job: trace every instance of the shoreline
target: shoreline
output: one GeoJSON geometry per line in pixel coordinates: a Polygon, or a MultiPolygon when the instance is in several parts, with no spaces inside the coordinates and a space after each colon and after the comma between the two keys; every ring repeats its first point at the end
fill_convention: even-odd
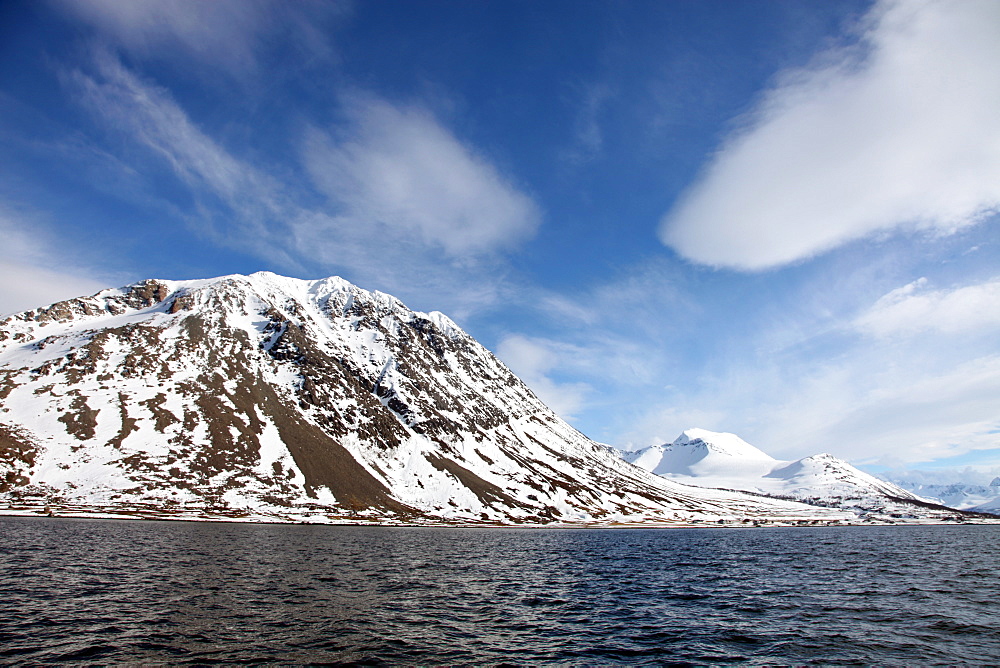
{"type": "Polygon", "coordinates": [[[296,526],[415,528],[496,529],[703,529],[825,528],[842,527],[932,526],[1000,525],[1000,517],[992,518],[985,517],[950,520],[923,518],[910,518],[839,520],[798,520],[698,521],[595,521],[539,523],[508,523],[458,520],[446,520],[416,522],[340,517],[325,515],[308,518],[279,518],[260,515],[229,516],[198,511],[187,514],[161,513],[145,510],[73,510],[49,506],[43,508],[39,507],[20,506],[15,508],[0,508],[0,517],[18,517],[52,519],[170,522],[296,526]]]}

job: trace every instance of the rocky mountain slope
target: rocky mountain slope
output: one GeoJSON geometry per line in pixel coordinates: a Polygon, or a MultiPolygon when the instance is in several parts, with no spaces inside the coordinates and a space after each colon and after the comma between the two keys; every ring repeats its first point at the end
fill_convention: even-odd
{"type": "Polygon", "coordinates": [[[620,459],[613,451],[584,437],[556,416],[495,357],[441,313],[414,313],[390,295],[365,291],[339,278],[305,281],[260,273],[200,281],[147,281],[11,316],[0,323],[0,512],[54,511],[166,517],[325,522],[365,521],[423,523],[457,522],[522,523],[797,521],[835,521],[845,514],[790,502],[685,486],[653,475],[620,459]]]}
{"type": "Polygon", "coordinates": [[[712,432],[704,429],[688,429],[671,443],[622,454],[624,459],[667,479],[708,488],[740,490],[777,498],[795,499],[822,506],[842,508],[863,517],[887,519],[900,518],[917,518],[940,519],[955,515],[955,511],[860,470],[846,462],[829,454],[820,454],[793,461],[777,460],[733,434],[712,432]]]}

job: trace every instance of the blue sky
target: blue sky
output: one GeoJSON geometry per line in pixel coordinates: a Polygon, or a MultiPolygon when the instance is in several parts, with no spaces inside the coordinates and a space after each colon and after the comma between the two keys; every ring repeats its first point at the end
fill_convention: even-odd
{"type": "Polygon", "coordinates": [[[148,277],[182,279],[269,270],[306,279],[335,275],[398,296],[414,309],[445,311],[498,355],[564,417],[594,439],[629,448],[667,441],[689,426],[737,433],[776,457],[793,458],[825,451],[877,470],[967,466],[984,476],[1000,473],[1000,8],[997,2],[358,2],[10,0],[0,5],[0,230],[6,251],[0,261],[0,312],[12,312],[148,277]]]}

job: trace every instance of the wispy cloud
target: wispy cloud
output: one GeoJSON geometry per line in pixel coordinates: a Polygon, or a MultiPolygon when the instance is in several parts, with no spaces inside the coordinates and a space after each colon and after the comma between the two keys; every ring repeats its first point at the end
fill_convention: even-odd
{"type": "Polygon", "coordinates": [[[537,205],[511,183],[491,163],[455,137],[428,112],[418,108],[400,108],[375,99],[355,99],[348,102],[349,126],[336,137],[314,128],[308,135],[303,149],[304,162],[316,186],[330,197],[333,207],[355,224],[384,228],[392,238],[413,238],[424,244],[439,246],[454,259],[508,249],[532,236],[541,219],[537,205]]]}
{"type": "Polygon", "coordinates": [[[601,82],[584,87],[581,94],[574,126],[574,145],[564,153],[565,158],[572,164],[578,164],[590,162],[598,158],[602,151],[604,143],[604,134],[601,123],[601,118],[608,103],[614,97],[614,89],[606,83],[601,82]]]}
{"type": "Polygon", "coordinates": [[[891,291],[880,299],[855,321],[855,326],[864,332],[879,337],[910,337],[930,331],[949,333],[975,332],[985,330],[1000,330],[1000,279],[946,290],[929,290],[927,278],[921,278],[901,288],[891,291]]]}
{"type": "Polygon", "coordinates": [[[776,457],[795,458],[826,451],[855,462],[888,465],[915,464],[959,455],[975,450],[993,450],[1000,465],[1000,420],[997,416],[996,397],[1000,396],[1000,359],[994,356],[975,358],[949,369],[921,368],[924,363],[934,364],[923,356],[892,355],[892,351],[853,349],[817,365],[768,363],[757,360],[718,376],[676,380],[678,387],[653,398],[622,426],[618,441],[637,447],[670,440],[680,430],[690,426],[736,432],[776,457]]]}
{"type": "MultiPolygon", "coordinates": [[[[367,288],[384,290],[406,301],[410,306],[427,310],[442,310],[461,323],[475,313],[489,310],[509,299],[514,287],[507,279],[503,260],[459,262],[445,254],[441,248],[424,244],[420,239],[407,237],[386,226],[352,217],[329,213],[321,209],[301,209],[289,225],[291,237],[276,240],[292,254],[325,271],[344,272],[346,277],[367,288]]],[[[262,249],[259,255],[266,256],[266,250],[262,249]]]]}
{"type": "Polygon", "coordinates": [[[287,30],[295,35],[294,42],[313,57],[330,57],[331,49],[319,26],[327,19],[345,13],[350,6],[348,2],[299,0],[293,3],[274,0],[135,0],[52,0],[53,4],[94,27],[110,42],[140,56],[179,55],[241,75],[257,70],[259,52],[266,48],[270,37],[287,30]]]}
{"type": "Polygon", "coordinates": [[[263,184],[261,176],[231,156],[196,126],[167,90],[139,77],[108,52],[100,51],[95,55],[96,75],[90,76],[78,71],[74,77],[81,90],[83,101],[104,120],[113,124],[165,159],[181,178],[191,185],[203,183],[229,202],[241,201],[246,191],[272,190],[263,184]]]}
{"type": "MultiPolygon", "coordinates": [[[[89,74],[77,69],[69,78],[76,90],[80,101],[114,132],[123,134],[164,161],[187,186],[195,197],[203,214],[198,219],[202,233],[236,242],[244,248],[257,249],[268,247],[276,253],[281,250],[270,241],[282,227],[281,222],[292,215],[294,207],[283,194],[282,185],[254,166],[235,157],[198,127],[168,91],[139,76],[124,66],[116,56],[103,48],[94,52],[94,72],[89,74]],[[217,207],[220,202],[231,215],[216,217],[204,214],[217,207]]],[[[155,172],[151,164],[145,164],[138,170],[155,172]]]]}
{"type": "Polygon", "coordinates": [[[726,142],[700,178],[662,220],[661,240],[691,261],[755,271],[804,259],[851,241],[901,229],[947,233],[996,212],[1000,204],[1000,83],[995,66],[1000,60],[1000,4],[988,0],[886,2],[876,4],[864,23],[859,45],[821,55],[813,68],[783,74],[742,128],[726,142]]]}
{"type": "Polygon", "coordinates": [[[678,357],[684,356],[678,341],[689,335],[689,325],[684,318],[699,308],[681,296],[680,277],[659,260],[638,263],[607,282],[591,286],[569,295],[533,288],[514,295],[511,301],[532,314],[523,323],[536,326],[532,334],[510,330],[500,338],[495,352],[547,402],[574,407],[557,412],[569,419],[579,415],[586,419],[576,424],[592,437],[621,444],[622,423],[669,394],[665,386],[677,380],[678,357]],[[669,322],[664,322],[664,312],[672,314],[669,322]]]}
{"type": "Polygon", "coordinates": [[[923,468],[919,469],[897,468],[886,471],[883,475],[893,481],[929,485],[946,485],[958,483],[962,484],[986,486],[993,480],[1000,475],[1000,466],[988,465],[970,465],[959,468],[952,466],[940,468],[923,468]]]}
{"type": "Polygon", "coordinates": [[[627,333],[623,340],[645,336],[656,336],[681,330],[685,326],[675,319],[665,324],[663,314],[669,312],[679,319],[702,308],[689,296],[691,287],[683,270],[656,256],[636,261],[613,275],[596,277],[595,284],[579,286],[572,291],[556,292],[536,287],[524,294],[524,303],[555,326],[575,329],[584,338],[595,329],[579,330],[579,325],[599,328],[599,331],[627,333]]]}
{"type": "MultiPolygon", "coordinates": [[[[798,387],[798,397],[785,395],[784,406],[771,414],[776,427],[786,433],[794,433],[799,444],[815,444],[817,450],[835,450],[842,456],[864,463],[894,464],[932,461],[976,450],[1000,450],[1000,422],[996,410],[996,397],[1000,396],[1000,357],[988,356],[969,360],[949,369],[922,369],[921,365],[928,359],[910,354],[879,362],[874,355],[856,355],[853,360],[830,365],[798,387]]],[[[879,350],[881,356],[889,351],[879,350]]]]}

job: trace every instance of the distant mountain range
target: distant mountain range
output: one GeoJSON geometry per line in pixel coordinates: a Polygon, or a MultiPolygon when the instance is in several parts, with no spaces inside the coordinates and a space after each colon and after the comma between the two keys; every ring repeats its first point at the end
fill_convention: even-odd
{"type": "Polygon", "coordinates": [[[872,476],[829,454],[819,454],[792,461],[777,460],[734,434],[713,432],[702,429],[688,429],[671,443],[649,447],[636,451],[623,451],[622,456],[627,461],[669,480],[716,489],[740,490],[776,498],[794,499],[813,504],[850,510],[862,518],[880,519],[906,517],[940,518],[954,515],[954,509],[936,499],[928,499],[893,483],[872,476]]]}
{"type": "Polygon", "coordinates": [[[915,482],[903,479],[893,479],[894,483],[901,487],[932,501],[955,508],[977,512],[1000,514],[1000,477],[996,477],[987,485],[975,485],[962,483],[940,484],[931,484],[915,482]]]}
{"type": "Polygon", "coordinates": [[[494,356],[442,313],[416,313],[388,294],[366,291],[338,278],[307,281],[262,273],[191,281],[149,280],[13,315],[0,322],[0,512],[257,521],[530,524],[833,522],[854,518],[852,513],[738,492],[693,487],[652,474],[621,459],[612,449],[587,439],[554,414],[494,356]]]}

